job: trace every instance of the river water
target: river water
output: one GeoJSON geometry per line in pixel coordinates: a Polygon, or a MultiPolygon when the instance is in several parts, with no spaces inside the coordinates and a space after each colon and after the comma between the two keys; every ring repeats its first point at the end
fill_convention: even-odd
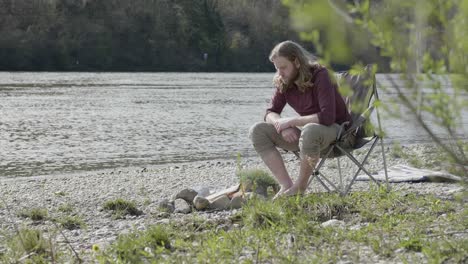
{"type": "MultiPolygon", "coordinates": [[[[238,153],[242,156],[255,155],[248,138],[248,129],[254,123],[261,120],[273,90],[271,83],[273,73],[62,73],[0,72],[0,177],[31,176],[133,166],[140,166],[189,161],[227,158],[234,159],[238,153]]],[[[383,114],[383,124],[388,137],[387,142],[427,142],[428,138],[423,131],[418,129],[407,120],[401,121],[383,114]]],[[[381,86],[389,86],[385,75],[378,75],[381,86]]],[[[395,96],[392,91],[380,92],[383,99],[395,96]]],[[[462,121],[465,132],[468,122],[468,118],[464,114],[462,121]]],[[[293,111],[287,107],[285,115],[293,115],[293,111]]],[[[438,134],[443,137],[445,132],[441,129],[438,134]]]]}

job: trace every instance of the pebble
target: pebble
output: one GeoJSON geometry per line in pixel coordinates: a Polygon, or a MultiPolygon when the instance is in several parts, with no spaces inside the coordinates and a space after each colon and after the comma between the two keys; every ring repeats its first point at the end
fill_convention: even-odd
{"type": "Polygon", "coordinates": [[[197,210],[202,210],[207,209],[210,203],[206,198],[202,197],[197,195],[193,200],[194,206],[197,210]]]}
{"type": "Polygon", "coordinates": [[[163,220],[156,221],[156,224],[168,225],[171,221],[171,219],[161,219],[163,220]]]}
{"type": "Polygon", "coordinates": [[[192,189],[187,188],[180,191],[176,194],[175,199],[182,199],[188,203],[190,205],[194,204],[193,203],[194,198],[198,195],[198,193],[197,191],[192,189]]]}
{"type": "Polygon", "coordinates": [[[159,204],[159,209],[166,212],[170,213],[174,212],[175,208],[175,206],[174,201],[171,201],[167,199],[163,199],[159,204]]]}
{"type": "Polygon", "coordinates": [[[209,208],[212,209],[223,210],[228,209],[231,203],[231,201],[228,197],[227,195],[222,195],[213,201],[209,204],[209,208]]]}
{"type": "Polygon", "coordinates": [[[187,214],[191,212],[192,211],[192,207],[191,206],[188,202],[183,199],[176,199],[175,202],[175,208],[174,213],[178,213],[187,214]]]}
{"type": "Polygon", "coordinates": [[[324,227],[339,227],[341,228],[345,226],[345,225],[344,221],[339,220],[335,219],[332,219],[322,223],[321,226],[324,227]]]}

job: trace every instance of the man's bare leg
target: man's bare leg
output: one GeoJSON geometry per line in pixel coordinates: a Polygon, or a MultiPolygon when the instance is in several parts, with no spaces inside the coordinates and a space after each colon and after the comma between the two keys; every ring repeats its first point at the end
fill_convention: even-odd
{"type": "Polygon", "coordinates": [[[280,190],[275,197],[281,194],[288,189],[293,185],[293,183],[285,167],[285,165],[281,155],[277,149],[275,149],[261,155],[262,159],[267,166],[270,170],[281,186],[280,190]]]}
{"type": "Polygon", "coordinates": [[[289,196],[297,194],[300,194],[305,192],[308,186],[308,182],[311,175],[319,159],[319,156],[308,156],[306,155],[302,160],[301,158],[299,176],[296,182],[288,189],[284,192],[281,194],[284,195],[289,196]]]}

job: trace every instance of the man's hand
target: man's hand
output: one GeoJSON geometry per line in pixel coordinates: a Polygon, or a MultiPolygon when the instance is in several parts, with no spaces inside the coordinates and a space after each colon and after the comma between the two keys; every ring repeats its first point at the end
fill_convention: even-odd
{"type": "Polygon", "coordinates": [[[280,133],[284,140],[289,143],[292,143],[298,140],[300,136],[300,131],[298,128],[294,127],[289,127],[291,128],[287,128],[281,131],[281,133],[280,133]]]}
{"type": "Polygon", "coordinates": [[[274,125],[278,133],[280,133],[284,130],[288,128],[294,127],[293,126],[291,123],[292,118],[280,118],[275,121],[274,120],[274,125]]]}

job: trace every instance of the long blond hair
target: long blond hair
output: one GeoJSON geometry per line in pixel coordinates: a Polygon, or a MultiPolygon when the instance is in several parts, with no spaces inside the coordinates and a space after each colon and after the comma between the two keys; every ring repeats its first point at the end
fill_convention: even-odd
{"type": "MultiPolygon", "coordinates": [[[[297,86],[300,91],[304,92],[313,86],[311,79],[314,71],[322,67],[318,62],[316,58],[301,46],[294,42],[289,40],[280,43],[275,46],[272,50],[269,56],[269,59],[272,63],[275,58],[279,57],[283,57],[295,64],[296,60],[299,64],[298,75],[294,82],[297,86]]],[[[273,79],[273,84],[282,92],[286,91],[289,88],[290,84],[284,83],[281,79],[277,71],[273,79]]]]}

